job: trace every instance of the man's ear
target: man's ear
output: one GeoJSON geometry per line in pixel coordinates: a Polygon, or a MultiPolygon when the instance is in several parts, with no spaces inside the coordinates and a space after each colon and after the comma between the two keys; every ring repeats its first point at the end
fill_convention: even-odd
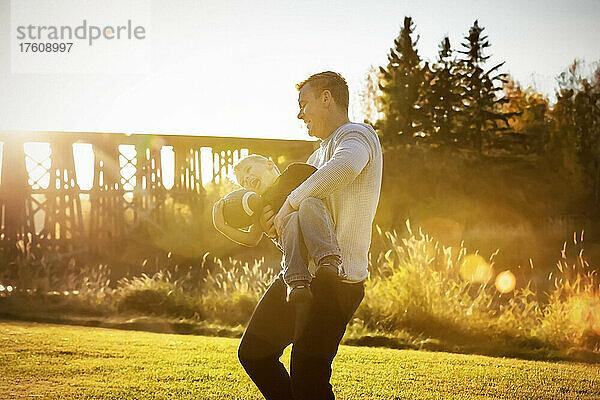
{"type": "Polygon", "coordinates": [[[326,89],[322,91],[321,96],[321,100],[325,106],[329,106],[332,102],[332,96],[330,90],[326,89]]]}

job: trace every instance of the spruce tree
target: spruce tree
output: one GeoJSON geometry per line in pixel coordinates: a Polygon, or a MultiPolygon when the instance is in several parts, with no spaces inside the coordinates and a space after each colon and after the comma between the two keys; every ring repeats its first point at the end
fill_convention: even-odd
{"type": "Polygon", "coordinates": [[[435,67],[430,67],[429,62],[425,62],[421,70],[422,81],[419,90],[419,97],[416,105],[415,106],[419,112],[418,114],[419,122],[419,131],[415,133],[415,140],[425,140],[430,141],[434,138],[437,128],[434,123],[435,107],[436,101],[433,89],[432,83],[435,82],[435,67]]]}
{"type": "Polygon", "coordinates": [[[462,131],[466,134],[466,142],[481,153],[485,142],[491,142],[496,134],[509,129],[507,121],[510,115],[502,112],[502,106],[508,99],[498,97],[498,92],[502,90],[501,83],[505,81],[506,74],[496,72],[504,65],[504,61],[485,72],[483,66],[491,56],[485,54],[486,49],[490,47],[490,43],[482,33],[484,28],[479,26],[477,19],[469,31],[469,35],[465,37],[466,42],[461,43],[465,50],[458,52],[465,56],[461,59],[462,102],[465,108],[461,114],[462,131]]]}
{"type": "Polygon", "coordinates": [[[445,37],[441,42],[439,46],[438,59],[433,68],[432,77],[429,81],[430,94],[428,95],[429,101],[429,118],[432,124],[432,135],[435,141],[445,143],[456,143],[458,140],[456,136],[457,131],[456,126],[456,117],[462,108],[460,78],[457,60],[452,57],[452,51],[449,38],[445,37]]]}
{"type": "Polygon", "coordinates": [[[410,17],[405,17],[403,26],[398,37],[394,41],[394,48],[390,49],[386,68],[380,67],[381,81],[379,86],[382,93],[380,100],[380,110],[383,115],[377,126],[385,142],[392,143],[401,143],[412,142],[416,133],[422,131],[423,115],[420,104],[420,92],[423,81],[423,71],[420,66],[421,61],[416,46],[418,39],[413,40],[414,24],[410,17]]]}

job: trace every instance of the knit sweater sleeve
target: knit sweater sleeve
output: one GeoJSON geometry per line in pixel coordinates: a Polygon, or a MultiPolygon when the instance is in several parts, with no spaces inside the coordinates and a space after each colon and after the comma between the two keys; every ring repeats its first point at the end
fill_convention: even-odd
{"type": "Polygon", "coordinates": [[[298,209],[300,202],[308,197],[323,198],[328,196],[349,184],[359,175],[370,159],[370,148],[362,135],[356,132],[350,132],[343,137],[335,149],[330,159],[325,163],[312,175],[308,178],[288,196],[288,200],[293,209],[298,209]]]}

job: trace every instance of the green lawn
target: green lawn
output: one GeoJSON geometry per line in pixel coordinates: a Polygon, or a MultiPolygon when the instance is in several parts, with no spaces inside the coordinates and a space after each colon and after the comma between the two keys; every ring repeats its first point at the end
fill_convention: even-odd
{"type": "MultiPolygon", "coordinates": [[[[262,398],[237,362],[236,353],[238,339],[151,333],[94,328],[0,321],[0,398],[129,399],[257,399],[262,398]]],[[[332,382],[338,399],[600,399],[600,365],[559,362],[528,361],[456,354],[341,346],[335,362],[332,382]]],[[[284,355],[285,362],[289,361],[289,348],[284,355]]]]}

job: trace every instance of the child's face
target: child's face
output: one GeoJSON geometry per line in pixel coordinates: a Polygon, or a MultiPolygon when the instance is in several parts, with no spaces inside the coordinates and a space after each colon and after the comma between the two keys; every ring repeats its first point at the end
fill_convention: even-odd
{"type": "Polygon", "coordinates": [[[254,160],[245,164],[241,170],[236,174],[236,178],[241,186],[248,190],[250,190],[262,195],[270,185],[271,186],[279,175],[278,171],[272,160],[254,160]]]}

